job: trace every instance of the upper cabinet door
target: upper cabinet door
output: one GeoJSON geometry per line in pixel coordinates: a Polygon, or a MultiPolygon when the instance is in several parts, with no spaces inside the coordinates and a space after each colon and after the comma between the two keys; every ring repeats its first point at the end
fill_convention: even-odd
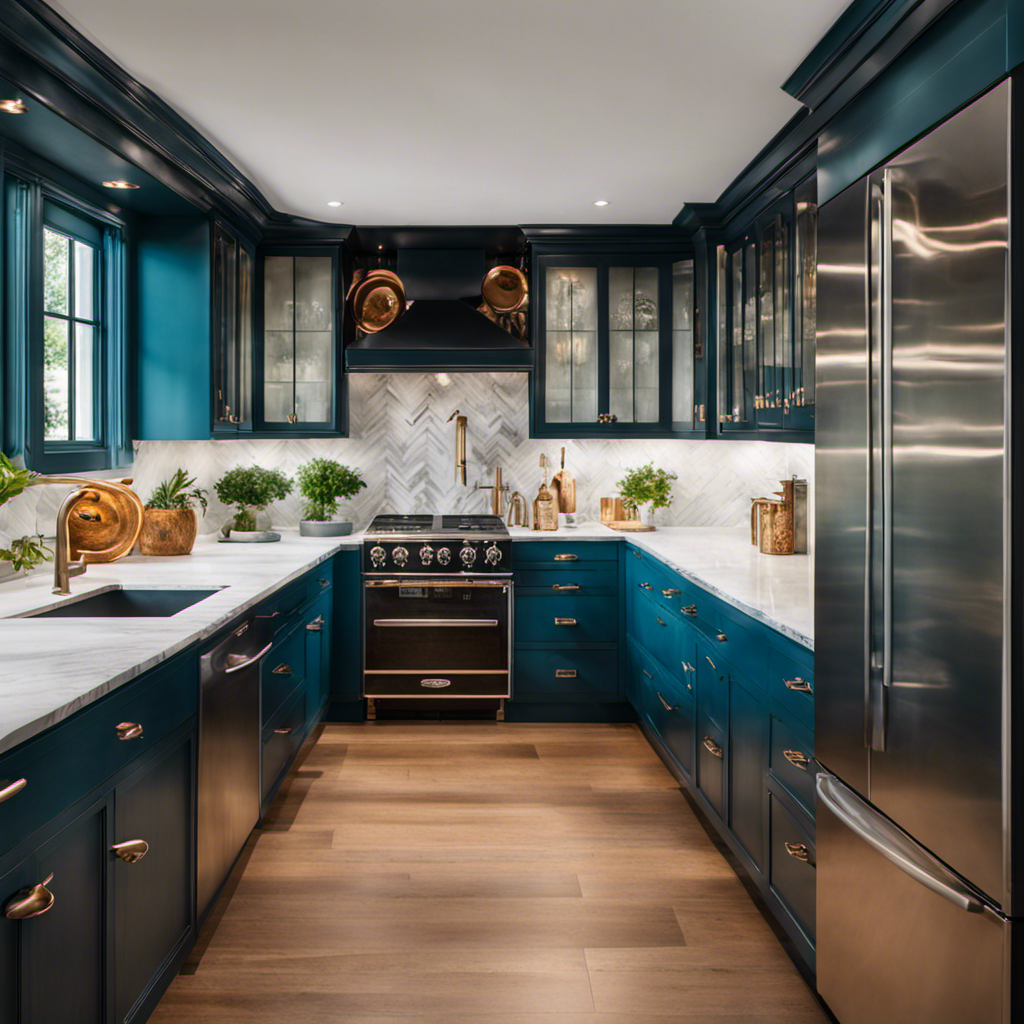
{"type": "Polygon", "coordinates": [[[718,402],[720,427],[723,432],[754,430],[755,391],[757,364],[757,242],[752,236],[745,236],[732,245],[718,247],[718,276],[717,291],[719,304],[718,327],[718,402]]]}
{"type": "Polygon", "coordinates": [[[809,431],[814,429],[815,393],[817,238],[817,198],[816,177],[812,175],[795,188],[794,248],[794,340],[790,379],[787,390],[788,398],[785,408],[785,425],[787,429],[809,431]]]}
{"type": "Polygon", "coordinates": [[[252,250],[234,234],[220,223],[214,223],[212,231],[212,298],[213,304],[212,343],[213,377],[212,428],[214,435],[232,435],[253,429],[252,392],[253,338],[253,276],[254,258],[252,250]]]}
{"type": "Polygon", "coordinates": [[[311,435],[338,433],[342,419],[340,405],[342,387],[338,366],[338,331],[339,262],[336,249],[277,249],[264,252],[261,259],[261,323],[256,392],[258,431],[263,432],[311,435]]]}

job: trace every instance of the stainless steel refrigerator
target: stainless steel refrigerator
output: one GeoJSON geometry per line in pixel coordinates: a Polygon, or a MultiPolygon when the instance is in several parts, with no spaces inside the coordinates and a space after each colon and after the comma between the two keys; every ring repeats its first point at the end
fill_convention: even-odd
{"type": "Polygon", "coordinates": [[[1011,418],[1011,83],[1007,80],[819,209],[816,464],[816,756],[823,770],[817,777],[817,979],[820,993],[842,1024],[1009,1024],[1014,1006],[1014,938],[1021,940],[1024,890],[1013,879],[1015,837],[1012,747],[1012,659],[1019,656],[1020,605],[1011,570],[1012,423],[1011,418]]]}

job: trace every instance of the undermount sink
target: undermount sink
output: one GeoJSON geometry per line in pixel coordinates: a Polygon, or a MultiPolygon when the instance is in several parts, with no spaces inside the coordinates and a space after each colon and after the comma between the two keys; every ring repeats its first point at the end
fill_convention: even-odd
{"type": "Polygon", "coordinates": [[[97,618],[170,617],[223,589],[126,589],[118,587],[90,594],[41,611],[29,612],[15,617],[30,618],[68,618],[72,617],[97,618]]]}

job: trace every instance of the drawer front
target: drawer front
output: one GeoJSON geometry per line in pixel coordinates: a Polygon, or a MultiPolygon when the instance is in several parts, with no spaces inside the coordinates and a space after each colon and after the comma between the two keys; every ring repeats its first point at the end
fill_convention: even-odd
{"type": "Polygon", "coordinates": [[[772,889],[813,943],[815,932],[815,918],[816,862],[814,837],[789,811],[774,794],[770,794],[771,835],[770,850],[771,861],[770,884],[772,889]]]}
{"type": "Polygon", "coordinates": [[[697,699],[701,711],[715,722],[716,726],[724,732],[728,724],[729,706],[729,690],[728,667],[717,652],[709,649],[706,644],[698,644],[696,650],[697,699]]]}
{"type": "Polygon", "coordinates": [[[509,676],[507,672],[438,672],[403,672],[364,672],[364,691],[366,697],[414,697],[418,698],[455,697],[509,697],[509,676]]]}
{"type": "Polygon", "coordinates": [[[626,698],[636,711],[642,714],[641,696],[642,692],[641,681],[641,648],[631,636],[627,641],[627,659],[626,698]]]}
{"type": "Polygon", "coordinates": [[[718,815],[724,819],[725,797],[725,781],[726,733],[720,726],[705,714],[698,709],[696,743],[698,765],[697,782],[698,788],[718,815]]]}
{"type": "Polygon", "coordinates": [[[308,576],[304,578],[304,601],[314,601],[323,594],[332,589],[333,583],[333,561],[329,559],[314,568],[308,576]]]}
{"type": "Polygon", "coordinates": [[[178,656],[129,683],[21,748],[0,759],[0,791],[7,795],[0,803],[0,854],[8,850],[136,758],[152,749],[166,736],[198,711],[198,654],[193,650],[178,656]],[[117,729],[121,725],[141,726],[141,734],[130,735],[135,730],[117,729]]]}
{"type": "Polygon", "coordinates": [[[568,601],[563,596],[546,595],[526,595],[515,599],[515,638],[518,643],[616,643],[618,638],[618,607],[615,597],[578,597],[568,601]]]}
{"type": "Polygon", "coordinates": [[[643,714],[687,776],[692,776],[694,752],[694,717],[695,711],[692,694],[685,689],[685,683],[677,684],[647,658],[640,670],[648,674],[641,677],[644,683],[643,698],[643,714]]]}
{"type": "Polygon", "coordinates": [[[265,724],[269,722],[295,687],[305,679],[305,628],[298,628],[277,643],[263,660],[261,671],[262,697],[262,722],[265,724]]]}
{"type": "Polygon", "coordinates": [[[645,596],[640,596],[637,600],[634,617],[636,639],[647,653],[656,659],[674,676],[682,673],[682,625],[663,609],[657,606],[653,600],[645,596]]]}
{"type": "Polygon", "coordinates": [[[302,687],[297,687],[283,710],[264,730],[261,773],[262,785],[262,796],[265,800],[285,766],[300,746],[303,738],[303,727],[305,719],[305,694],[302,687]]]}
{"type": "Polygon", "coordinates": [[[773,648],[769,652],[769,692],[784,708],[795,716],[806,726],[813,729],[814,719],[813,684],[813,657],[795,659],[785,655],[773,648]]]}
{"type": "Polygon", "coordinates": [[[618,677],[617,658],[606,649],[598,650],[517,650],[515,657],[515,674],[514,699],[526,703],[542,703],[617,702],[622,700],[623,694],[618,677]]]}
{"type": "Polygon", "coordinates": [[[517,593],[525,592],[548,594],[559,596],[616,595],[618,591],[618,565],[602,562],[598,563],[581,563],[576,565],[516,571],[514,578],[517,593]]]}
{"type": "Polygon", "coordinates": [[[815,794],[814,781],[817,767],[813,757],[813,744],[810,733],[798,728],[793,731],[776,717],[772,715],[769,761],[770,772],[813,818],[815,807],[815,794]]]}
{"type": "Polygon", "coordinates": [[[617,562],[619,549],[621,542],[616,540],[587,542],[563,542],[559,539],[550,541],[513,541],[513,560],[516,567],[529,565],[531,568],[543,564],[556,566],[586,562],[617,562]]]}

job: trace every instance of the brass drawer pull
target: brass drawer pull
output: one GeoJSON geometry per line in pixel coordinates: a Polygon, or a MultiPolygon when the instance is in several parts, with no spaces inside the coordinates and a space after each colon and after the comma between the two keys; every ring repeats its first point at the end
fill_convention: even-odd
{"type": "Polygon", "coordinates": [[[639,588],[649,591],[653,590],[653,586],[648,582],[643,582],[637,584],[639,588]]]}
{"type": "Polygon", "coordinates": [[[630,548],[631,552],[637,559],[642,560],[642,556],[638,550],[634,548],[630,548]]]}
{"type": "Polygon", "coordinates": [[[721,746],[715,743],[711,736],[705,736],[703,739],[703,746],[715,757],[722,760],[724,756],[721,746]]]}
{"type": "Polygon", "coordinates": [[[575,554],[556,554],[554,557],[554,561],[563,562],[573,562],[578,561],[578,556],[575,554]]]}
{"type": "Polygon", "coordinates": [[[692,685],[689,683],[685,683],[687,691],[692,693],[692,685]]]}
{"type": "Polygon", "coordinates": [[[10,799],[26,787],[27,783],[27,779],[21,778],[0,789],[0,804],[10,799]]]}
{"type": "Polygon", "coordinates": [[[674,712],[679,710],[679,705],[670,705],[663,696],[660,691],[656,691],[657,696],[665,711],[674,712]]]}
{"type": "Polygon", "coordinates": [[[663,626],[667,626],[667,623],[660,618],[660,616],[656,616],[656,619],[659,625],[663,626]]]}
{"type": "Polygon", "coordinates": [[[573,679],[577,678],[577,669],[556,669],[555,674],[555,678],[573,679]]]}
{"type": "Polygon", "coordinates": [[[283,727],[275,728],[274,733],[280,735],[288,735],[293,731],[293,727],[289,726],[283,727]]]}
{"type": "Polygon", "coordinates": [[[149,845],[146,841],[139,839],[129,840],[114,844],[110,848],[111,852],[128,864],[134,864],[141,860],[149,851],[149,845]]]}
{"type": "Polygon", "coordinates": [[[718,633],[715,638],[717,642],[726,642],[728,639],[727,635],[723,633],[718,633]]]}
{"type": "Polygon", "coordinates": [[[127,741],[143,737],[143,728],[141,724],[129,722],[121,722],[115,728],[119,741],[127,741]]]}
{"type": "Polygon", "coordinates": [[[324,624],[324,620],[322,616],[319,616],[306,625],[306,630],[317,632],[322,631],[324,624]]]}
{"type": "Polygon", "coordinates": [[[678,595],[681,593],[681,590],[677,588],[668,588],[666,589],[662,589],[662,594],[666,597],[670,597],[678,595]]]}
{"type": "Polygon", "coordinates": [[[805,772],[809,771],[809,759],[801,751],[795,750],[784,750],[783,755],[787,761],[797,768],[805,772]]]}
{"type": "Polygon", "coordinates": [[[807,846],[802,843],[795,843],[785,842],[784,845],[786,850],[789,855],[802,862],[806,863],[810,863],[810,852],[807,846]]]}
{"type": "Polygon", "coordinates": [[[23,888],[10,897],[3,905],[3,911],[5,918],[13,920],[24,920],[45,914],[51,909],[55,901],[55,897],[46,887],[54,877],[52,871],[42,882],[34,886],[23,888]]]}
{"type": "Polygon", "coordinates": [[[330,581],[326,579],[319,579],[318,581],[321,587],[325,589],[330,585],[330,581]]]}
{"type": "Polygon", "coordinates": [[[681,608],[681,612],[686,615],[694,618],[697,614],[697,608],[695,604],[690,604],[692,605],[685,606],[681,608]]]}
{"type": "Polygon", "coordinates": [[[685,660],[680,663],[686,673],[692,673],[696,671],[695,667],[686,661],[685,660]]]}
{"type": "Polygon", "coordinates": [[[653,679],[653,677],[646,669],[642,669],[642,673],[645,677],[649,679],[653,679]]]}
{"type": "Polygon", "coordinates": [[[552,589],[557,592],[565,592],[580,591],[580,585],[576,584],[553,584],[552,589]]]}
{"type": "Polygon", "coordinates": [[[800,677],[795,677],[797,678],[784,680],[785,686],[792,691],[810,694],[813,694],[813,688],[810,682],[800,677]]]}
{"type": "Polygon", "coordinates": [[[272,674],[283,675],[291,675],[291,670],[290,665],[283,663],[277,666],[272,670],[272,674]]]}
{"type": "Polygon", "coordinates": [[[709,656],[705,655],[705,659],[712,668],[714,670],[717,672],[717,667],[713,661],[709,656]]]}
{"type": "Polygon", "coordinates": [[[578,624],[576,618],[566,617],[554,617],[554,624],[558,626],[575,626],[578,624]]]}

